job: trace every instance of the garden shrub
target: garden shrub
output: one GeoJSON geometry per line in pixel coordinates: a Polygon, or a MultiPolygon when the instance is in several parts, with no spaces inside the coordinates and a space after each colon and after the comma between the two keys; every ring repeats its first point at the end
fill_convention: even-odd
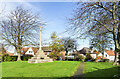
{"type": "Polygon", "coordinates": [[[30,58],[34,56],[28,55],[27,56],[23,56],[20,58],[24,61],[28,61],[28,59],[32,59],[30,58]]]}
{"type": "Polygon", "coordinates": [[[103,59],[103,62],[109,62],[109,59],[103,59]]]}
{"type": "Polygon", "coordinates": [[[12,60],[15,61],[17,61],[17,56],[12,56],[12,60]]]}
{"type": "Polygon", "coordinates": [[[78,61],[83,61],[84,63],[85,57],[79,54],[78,53],[75,57],[75,60],[78,61]]]}
{"type": "Polygon", "coordinates": [[[7,55],[9,56],[3,56],[2,59],[3,62],[10,61],[16,61],[17,60],[17,56],[11,56],[7,55]]]}
{"type": "Polygon", "coordinates": [[[49,55],[50,58],[53,58],[53,60],[59,60],[61,55],[59,52],[51,52],[49,55]]]}
{"type": "Polygon", "coordinates": [[[80,61],[82,61],[86,58],[85,57],[79,54],[78,53],[78,57],[80,61]]]}
{"type": "Polygon", "coordinates": [[[7,61],[12,61],[12,57],[11,56],[7,56],[7,61]]]}
{"type": "Polygon", "coordinates": [[[88,54],[87,52],[85,60],[91,60],[92,58],[92,57],[89,52],[88,54]]]}
{"type": "MultiPolygon", "coordinates": [[[[4,55],[2,58],[3,63],[4,62],[11,61],[17,61],[17,57],[19,56],[14,56],[4,55]]],[[[29,61],[27,60],[29,59],[34,56],[21,56],[21,60],[25,61],[29,61]]]]}

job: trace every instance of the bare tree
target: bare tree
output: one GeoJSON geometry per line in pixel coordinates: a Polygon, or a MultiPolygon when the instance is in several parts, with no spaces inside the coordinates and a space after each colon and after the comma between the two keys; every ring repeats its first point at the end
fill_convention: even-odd
{"type": "Polygon", "coordinates": [[[39,32],[39,27],[40,25],[44,25],[43,23],[38,16],[34,14],[30,11],[25,9],[20,6],[17,6],[19,7],[15,7],[17,8],[9,13],[11,14],[7,16],[6,19],[5,19],[1,21],[2,31],[2,39],[6,41],[4,42],[8,45],[10,45],[14,46],[18,55],[18,57],[17,61],[21,60],[20,56],[21,52],[21,50],[24,46],[35,45],[35,44],[38,45],[35,43],[39,41],[36,41],[36,37],[40,37],[36,35],[38,35],[37,32],[39,32]]]}
{"type": "Polygon", "coordinates": [[[66,51],[67,56],[68,55],[68,51],[72,51],[77,50],[77,41],[69,37],[65,37],[67,38],[63,38],[62,41],[62,42],[64,46],[63,46],[65,51],[66,51]]]}
{"type": "MultiPolygon", "coordinates": [[[[83,36],[87,36],[92,37],[98,32],[98,30],[108,34],[111,36],[113,41],[114,41],[115,49],[116,53],[115,51],[115,60],[113,65],[116,65],[118,61],[118,55],[119,57],[117,50],[119,50],[120,48],[120,2],[87,2],[81,3],[82,2],[78,3],[78,7],[75,11],[75,15],[71,18],[70,18],[69,22],[70,20],[70,27],[73,31],[79,35],[79,37],[83,36]],[[100,29],[102,30],[99,30],[100,29]]],[[[101,35],[103,35],[102,33],[101,35]]]]}

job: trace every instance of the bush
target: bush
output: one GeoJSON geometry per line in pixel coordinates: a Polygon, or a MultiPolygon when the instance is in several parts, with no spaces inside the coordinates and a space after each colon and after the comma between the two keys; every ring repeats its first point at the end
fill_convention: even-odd
{"type": "Polygon", "coordinates": [[[79,54],[78,57],[80,61],[82,61],[86,58],[85,57],[79,54]]]}
{"type": "Polygon", "coordinates": [[[91,59],[92,62],[95,62],[96,59],[91,59]]]}
{"type": "Polygon", "coordinates": [[[50,58],[53,58],[53,60],[59,60],[61,55],[60,53],[56,52],[51,52],[49,55],[50,58]]]}
{"type": "Polygon", "coordinates": [[[75,60],[79,61],[83,61],[84,63],[85,57],[79,54],[78,53],[75,57],[75,60]]]}
{"type": "Polygon", "coordinates": [[[11,61],[16,61],[17,60],[17,56],[12,56],[6,55],[2,57],[2,61],[4,62],[11,61]]]}
{"type": "Polygon", "coordinates": [[[34,56],[28,55],[27,56],[23,56],[20,58],[24,61],[28,61],[28,59],[32,59],[30,58],[34,56]]]}
{"type": "MultiPolygon", "coordinates": [[[[14,56],[4,55],[2,58],[3,63],[4,62],[11,61],[17,61],[17,57],[19,56],[14,56]]],[[[29,61],[27,60],[29,59],[34,56],[21,56],[21,60],[25,61],[29,61]]]]}
{"type": "Polygon", "coordinates": [[[103,62],[109,62],[109,59],[103,59],[103,62]]]}
{"type": "Polygon", "coordinates": [[[89,52],[88,54],[87,52],[85,60],[91,60],[92,58],[92,57],[89,52]]]}

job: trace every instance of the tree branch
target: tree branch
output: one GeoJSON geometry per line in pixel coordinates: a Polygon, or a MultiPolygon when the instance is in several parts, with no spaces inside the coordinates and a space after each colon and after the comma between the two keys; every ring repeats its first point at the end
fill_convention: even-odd
{"type": "Polygon", "coordinates": [[[113,33],[113,31],[106,26],[106,25],[99,21],[95,18],[94,20],[96,21],[106,28],[108,31],[113,33]]]}

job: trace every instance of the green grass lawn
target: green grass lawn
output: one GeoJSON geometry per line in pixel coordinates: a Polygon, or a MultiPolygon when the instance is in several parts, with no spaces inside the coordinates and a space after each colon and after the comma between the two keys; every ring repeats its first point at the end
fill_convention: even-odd
{"type": "Polygon", "coordinates": [[[29,63],[26,61],[22,61],[20,62],[2,62],[2,77],[68,77],[72,76],[77,69],[77,66],[78,68],[80,62],[76,61],[57,61],[46,63],[36,63],[38,64],[33,63],[29,63]]]}
{"type": "Polygon", "coordinates": [[[2,64],[0,62],[0,79],[2,76],[2,64]]]}
{"type": "Polygon", "coordinates": [[[112,77],[116,74],[118,74],[118,66],[113,66],[112,63],[106,62],[85,62],[84,71],[83,72],[85,75],[85,77],[112,77]]]}

